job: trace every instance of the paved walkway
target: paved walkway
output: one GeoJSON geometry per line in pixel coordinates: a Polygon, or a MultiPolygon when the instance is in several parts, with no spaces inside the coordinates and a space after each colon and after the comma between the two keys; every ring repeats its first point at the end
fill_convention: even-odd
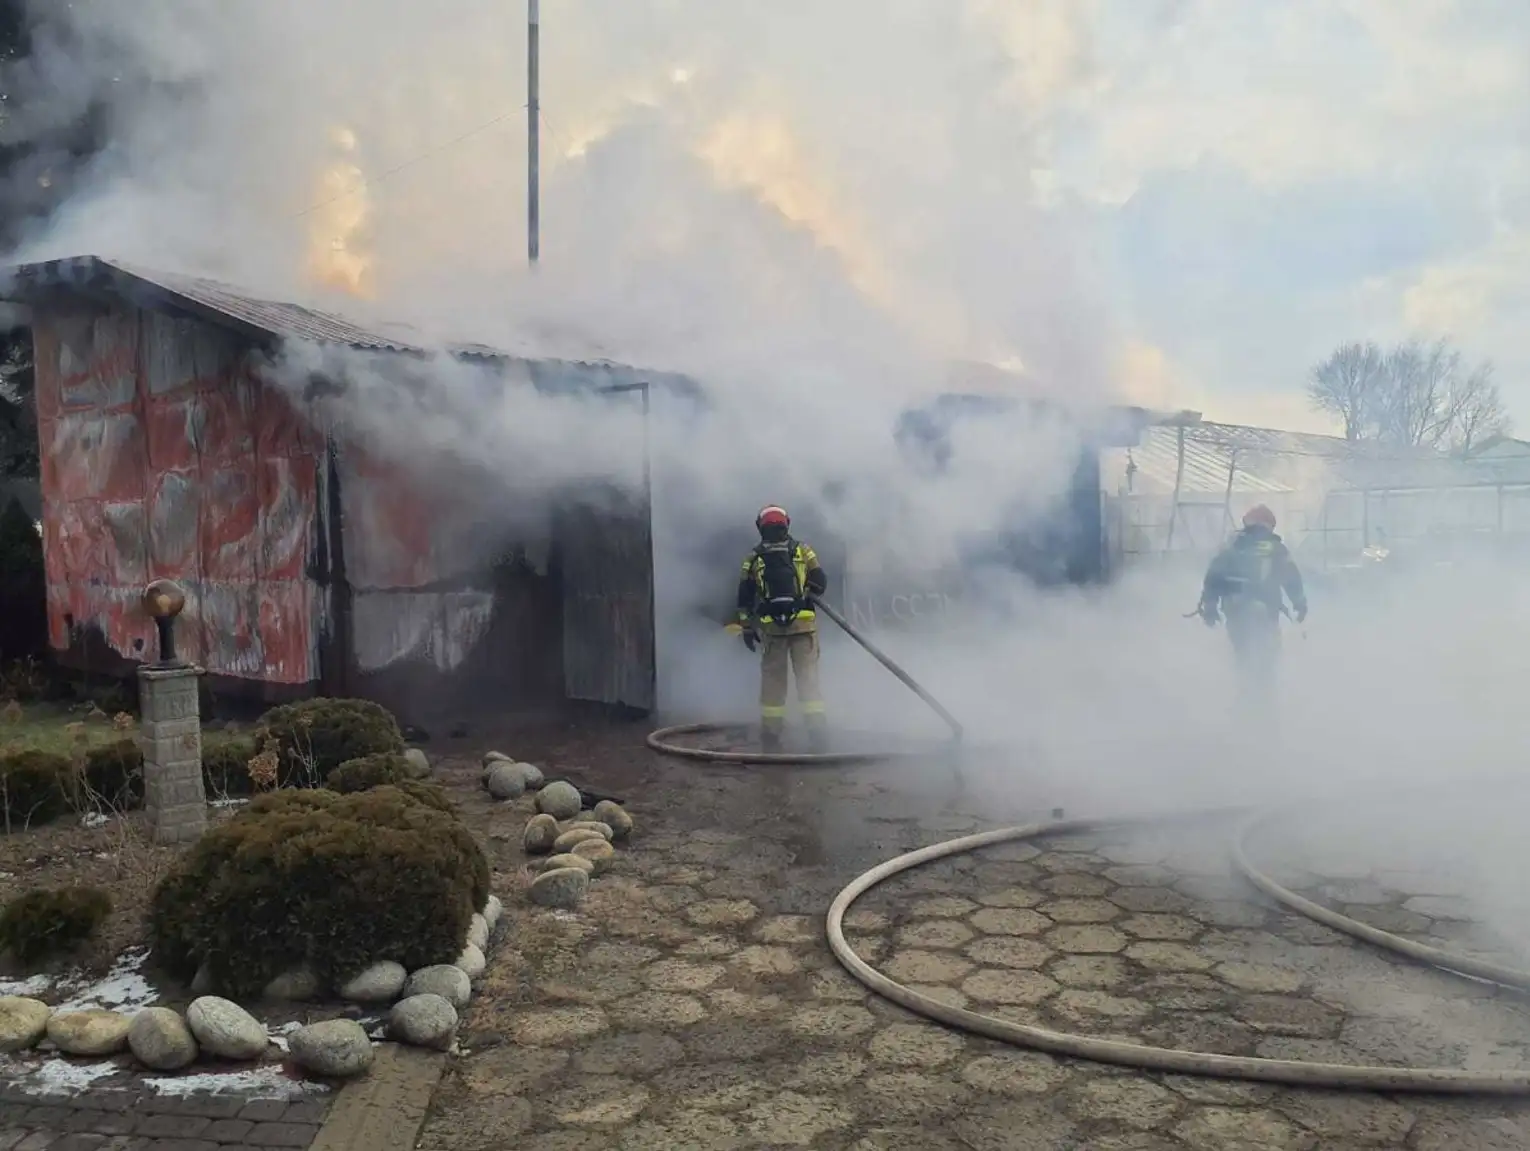
{"type": "MultiPolygon", "coordinates": [[[[576,914],[530,910],[511,893],[526,805],[497,808],[496,867],[507,896],[506,928],[463,1032],[468,1052],[444,1079],[420,1145],[426,1151],[576,1151],[599,1145],[630,1151],[794,1147],[841,1151],[1331,1151],[1377,1147],[1411,1151],[1506,1151],[1530,1147],[1530,1108],[1513,1101],[1379,1097],[1146,1074],[1021,1051],[931,1024],[873,996],[841,972],[822,939],[822,916],[832,895],[859,870],[904,850],[978,828],[981,802],[957,816],[944,811],[928,780],[877,772],[798,774],[660,766],[632,805],[642,832],[576,914]]],[[[1224,829],[1178,829],[1153,836],[1081,837],[997,848],[928,867],[875,891],[849,918],[858,951],[896,977],[958,1004],[1056,1028],[1189,1049],[1349,1062],[1496,1067],[1530,1066],[1530,1012],[1522,998],[1426,969],[1396,964],[1320,927],[1260,902],[1224,868],[1224,829]]],[[[1381,920],[1418,894],[1372,880],[1350,904],[1381,920]]],[[[1395,925],[1460,945],[1461,925],[1411,911],[1395,925]]]]}

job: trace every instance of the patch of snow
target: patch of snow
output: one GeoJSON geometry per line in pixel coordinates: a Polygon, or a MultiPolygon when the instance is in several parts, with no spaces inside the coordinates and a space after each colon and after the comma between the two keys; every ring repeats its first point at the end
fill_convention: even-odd
{"type": "Polygon", "coordinates": [[[77,991],[68,1001],[59,1005],[59,1011],[74,1011],[92,1009],[133,1010],[158,1002],[159,994],[140,973],[149,955],[148,949],[131,948],[119,957],[108,974],[102,979],[77,991]]]}
{"type": "Polygon", "coordinates": [[[150,1089],[161,1096],[177,1097],[195,1094],[214,1093],[290,1097],[328,1093],[331,1089],[324,1085],[291,1077],[280,1064],[263,1064],[256,1067],[223,1073],[207,1072],[164,1078],[146,1077],[140,1081],[150,1089]]]}
{"type": "Polygon", "coordinates": [[[81,827],[87,829],[96,829],[104,826],[109,822],[108,817],[99,812],[88,812],[81,815],[79,822],[81,827]]]}
{"type": "Polygon", "coordinates": [[[87,1062],[75,1062],[59,1057],[51,1057],[37,1062],[14,1060],[0,1055],[0,1070],[12,1086],[26,1092],[42,1095],[73,1094],[101,1080],[122,1074],[123,1069],[111,1061],[87,1062]]]}
{"type": "Polygon", "coordinates": [[[54,983],[53,977],[41,973],[19,981],[0,980],[0,996],[35,997],[44,994],[52,988],[54,983]]]}
{"type": "Polygon", "coordinates": [[[216,808],[232,808],[246,805],[250,802],[248,798],[225,798],[210,801],[210,806],[216,808]]]}

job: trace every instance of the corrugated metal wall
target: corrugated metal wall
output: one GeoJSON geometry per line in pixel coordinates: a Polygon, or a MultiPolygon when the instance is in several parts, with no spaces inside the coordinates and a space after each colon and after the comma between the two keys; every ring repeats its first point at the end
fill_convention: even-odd
{"type": "Polygon", "coordinates": [[[154,629],[138,607],[142,587],[153,578],[174,578],[186,587],[190,601],[177,634],[183,653],[217,675],[299,686],[316,680],[324,597],[308,569],[318,513],[316,491],[323,444],[282,397],[255,379],[250,349],[214,327],[130,307],[100,308],[39,308],[34,318],[50,641],[69,661],[97,639],[121,660],[143,660],[155,651],[154,629]]]}

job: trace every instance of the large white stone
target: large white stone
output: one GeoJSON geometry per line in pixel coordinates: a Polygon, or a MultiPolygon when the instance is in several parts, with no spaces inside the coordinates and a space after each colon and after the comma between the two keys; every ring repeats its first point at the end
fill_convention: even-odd
{"type": "Polygon", "coordinates": [[[375,1058],[372,1042],[360,1024],[350,1019],[332,1019],[300,1028],[288,1035],[288,1046],[293,1062],[306,1071],[327,1078],[354,1078],[369,1070],[375,1058]]]}
{"type": "Polygon", "coordinates": [[[229,1000],[213,996],[204,996],[193,1001],[187,1009],[186,1022],[202,1050],[209,1055],[229,1060],[251,1060],[261,1057],[268,1045],[268,1038],[264,1027],[247,1011],[229,1000]]]}
{"type": "Polygon", "coordinates": [[[349,1002],[366,1004],[392,1002],[402,991],[408,976],[407,970],[401,964],[391,961],[380,961],[371,965],[344,983],[339,989],[341,997],[349,1002]]]}
{"type": "Polygon", "coordinates": [[[561,780],[548,783],[537,793],[536,800],[538,810],[560,820],[573,818],[582,809],[582,802],[578,790],[572,784],[561,780]]]}
{"type": "Polygon", "coordinates": [[[451,1048],[459,1019],[458,1012],[451,1002],[437,994],[422,994],[402,1000],[393,1007],[388,1020],[388,1033],[391,1038],[411,1045],[443,1050],[451,1048]]]}
{"type": "Polygon", "coordinates": [[[461,955],[455,960],[453,965],[464,972],[470,980],[474,980],[481,976],[486,969],[486,958],[482,950],[470,943],[465,946],[461,955]]]}
{"type": "Polygon", "coordinates": [[[180,1069],[194,1062],[198,1054],[198,1046],[192,1032],[178,1013],[168,1008],[152,1007],[139,1011],[133,1018],[128,1034],[128,1045],[137,1061],[154,1070],[167,1071],[180,1069]]]}
{"type": "Polygon", "coordinates": [[[418,970],[411,974],[404,990],[405,998],[429,993],[439,995],[459,1010],[467,1006],[471,996],[471,984],[466,972],[453,965],[435,965],[418,970]]]}
{"type": "Polygon", "coordinates": [[[11,1053],[29,1049],[41,1040],[46,1033],[52,1009],[46,1004],[32,998],[6,996],[0,998],[0,1053],[11,1053]]]}
{"type": "Polygon", "coordinates": [[[56,1013],[50,1017],[47,1026],[47,1036],[60,1051],[70,1055],[96,1057],[116,1054],[126,1048],[131,1022],[128,1017],[115,1011],[92,1009],[80,1011],[56,1013]]]}

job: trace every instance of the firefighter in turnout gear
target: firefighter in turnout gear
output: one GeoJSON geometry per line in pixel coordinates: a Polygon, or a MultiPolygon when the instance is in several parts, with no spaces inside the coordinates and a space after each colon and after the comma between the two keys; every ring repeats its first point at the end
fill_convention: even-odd
{"type": "Polygon", "coordinates": [[[762,743],[766,753],[779,751],[786,719],[789,671],[795,678],[797,692],[814,750],[822,750],[827,744],[826,716],[819,685],[819,639],[816,612],[811,598],[825,593],[826,576],[813,549],[790,536],[790,520],[785,510],[775,505],[762,509],[755,522],[761,541],[743,561],[738,587],[736,619],[728,628],[741,636],[751,653],[763,647],[760,696],[762,743]]]}
{"type": "Polygon", "coordinates": [[[1224,616],[1238,666],[1244,674],[1246,686],[1262,692],[1271,687],[1280,645],[1278,620],[1286,613],[1285,600],[1289,599],[1292,618],[1300,624],[1307,618],[1308,608],[1301,574],[1280,536],[1275,533],[1276,518],[1267,506],[1257,505],[1243,517],[1243,529],[1212,561],[1206,573],[1198,613],[1208,627],[1214,627],[1224,616]]]}

